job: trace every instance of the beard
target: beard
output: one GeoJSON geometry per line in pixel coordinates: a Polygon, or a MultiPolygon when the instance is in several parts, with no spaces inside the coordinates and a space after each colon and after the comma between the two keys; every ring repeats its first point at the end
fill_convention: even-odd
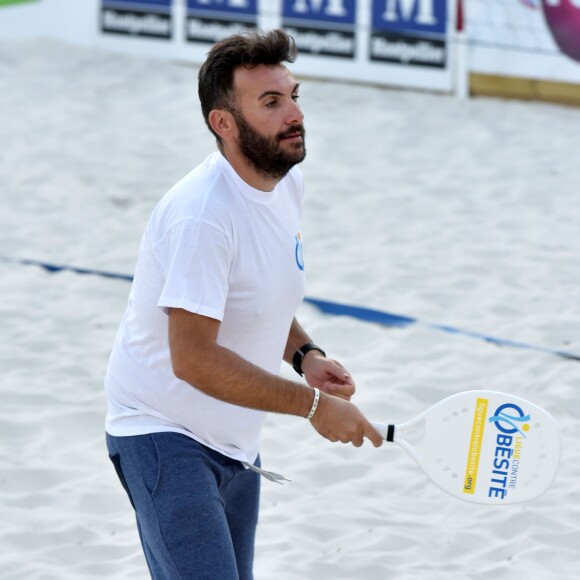
{"type": "Polygon", "coordinates": [[[269,178],[282,179],[290,170],[293,166],[303,161],[306,155],[305,142],[305,131],[303,125],[298,123],[283,132],[272,137],[268,137],[251,127],[238,110],[231,110],[236,121],[239,133],[238,144],[241,153],[257,172],[269,178]],[[289,143],[286,147],[282,146],[282,141],[287,135],[298,133],[302,136],[302,141],[289,143]]]}

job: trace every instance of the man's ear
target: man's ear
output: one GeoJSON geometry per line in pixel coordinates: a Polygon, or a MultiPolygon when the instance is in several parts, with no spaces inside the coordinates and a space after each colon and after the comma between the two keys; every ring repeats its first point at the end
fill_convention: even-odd
{"type": "Polygon", "coordinates": [[[210,111],[208,118],[210,125],[216,134],[223,140],[231,139],[234,134],[236,125],[233,116],[229,111],[222,109],[214,109],[210,111]]]}

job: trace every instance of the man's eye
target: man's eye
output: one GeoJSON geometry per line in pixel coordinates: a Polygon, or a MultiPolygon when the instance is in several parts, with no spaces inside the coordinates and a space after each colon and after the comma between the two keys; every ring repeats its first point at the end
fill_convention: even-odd
{"type": "Polygon", "coordinates": [[[292,96],[293,101],[296,102],[299,100],[300,96],[301,95],[296,94],[292,96]]]}

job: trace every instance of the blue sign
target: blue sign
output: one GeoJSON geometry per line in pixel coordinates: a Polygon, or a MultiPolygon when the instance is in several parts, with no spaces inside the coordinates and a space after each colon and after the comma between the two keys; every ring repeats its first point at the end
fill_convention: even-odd
{"type": "Polygon", "coordinates": [[[154,38],[167,39],[172,37],[172,21],[171,10],[172,0],[102,0],[100,17],[101,31],[105,33],[154,38]]]}
{"type": "Polygon", "coordinates": [[[356,27],[356,0],[283,0],[283,20],[282,24],[286,31],[293,36],[300,52],[313,54],[346,58],[354,58],[356,49],[355,31],[356,27]]]}
{"type": "Polygon", "coordinates": [[[255,29],[257,25],[257,0],[187,0],[186,31],[186,37],[188,41],[214,43],[228,36],[242,32],[248,29],[255,29]]]}
{"type": "Polygon", "coordinates": [[[447,23],[447,0],[373,0],[372,9],[372,28],[370,42],[370,60],[375,61],[382,61],[397,64],[441,68],[445,68],[447,61],[447,43],[446,39],[447,23]]]}
{"type": "Polygon", "coordinates": [[[319,23],[344,24],[354,28],[356,11],[356,0],[284,0],[283,7],[283,16],[284,20],[308,21],[319,23]]]}
{"type": "Polygon", "coordinates": [[[237,16],[242,15],[250,16],[255,20],[257,13],[257,0],[187,0],[187,4],[188,12],[193,13],[207,13],[220,14],[228,19],[233,15],[237,16]]]}
{"type": "Polygon", "coordinates": [[[392,31],[414,35],[426,36],[424,34],[444,35],[446,31],[447,19],[447,0],[374,0],[372,8],[372,31],[392,31]]]}

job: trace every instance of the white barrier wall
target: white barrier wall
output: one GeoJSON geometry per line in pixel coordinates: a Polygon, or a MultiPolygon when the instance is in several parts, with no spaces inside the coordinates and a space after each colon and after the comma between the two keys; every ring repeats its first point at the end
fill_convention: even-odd
{"type": "Polygon", "coordinates": [[[53,37],[70,42],[159,58],[176,59],[200,63],[213,42],[231,33],[256,25],[264,29],[282,26],[294,35],[301,55],[293,69],[298,74],[448,92],[458,89],[467,72],[580,84],[580,0],[463,0],[466,37],[461,39],[455,30],[457,0],[39,0],[5,5],[16,0],[0,0],[0,38],[53,37]]]}
{"type": "Polygon", "coordinates": [[[171,19],[171,34],[158,36],[158,51],[166,52],[167,42],[171,45],[170,53],[176,58],[201,62],[211,44],[227,35],[243,29],[258,26],[264,29],[282,26],[295,36],[301,55],[293,69],[298,74],[445,91],[453,89],[453,56],[448,39],[454,14],[447,0],[375,0],[363,2],[352,0],[273,0],[259,2],[255,0],[149,0],[101,0],[104,28],[99,44],[113,47],[128,46],[120,39],[111,37],[121,35],[124,21],[128,33],[143,40],[148,31],[138,27],[154,14],[157,21],[171,19]],[[161,38],[166,38],[166,47],[160,48],[161,38]],[[139,32],[130,31],[131,25],[139,32]]]}
{"type": "Polygon", "coordinates": [[[0,0],[0,40],[36,38],[40,37],[61,39],[68,42],[87,45],[94,45],[97,30],[96,19],[98,0],[37,0],[15,3],[11,3],[6,0],[0,0]]]}
{"type": "Polygon", "coordinates": [[[295,73],[322,77],[442,91],[453,91],[455,0],[183,0],[40,0],[36,2],[0,8],[0,37],[53,37],[78,43],[151,56],[201,62],[213,42],[242,28],[258,26],[264,29],[282,26],[295,36],[301,54],[293,69],[295,73]]]}

